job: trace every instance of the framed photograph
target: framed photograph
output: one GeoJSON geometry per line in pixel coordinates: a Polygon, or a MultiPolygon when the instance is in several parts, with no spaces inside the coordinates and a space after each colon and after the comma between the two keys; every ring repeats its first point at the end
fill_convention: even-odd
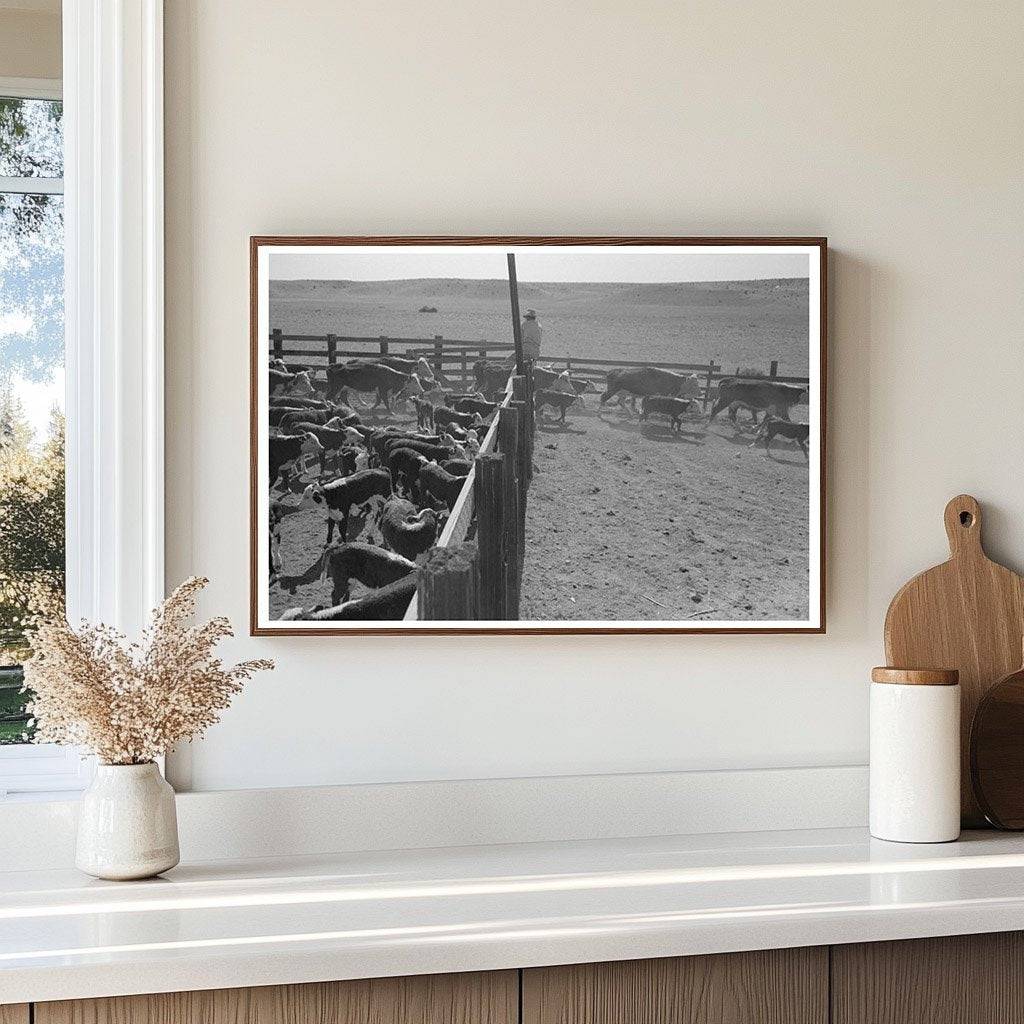
{"type": "Polygon", "coordinates": [[[254,635],[381,633],[821,633],[825,632],[826,242],[823,238],[257,237],[251,238],[251,628],[254,635]]]}

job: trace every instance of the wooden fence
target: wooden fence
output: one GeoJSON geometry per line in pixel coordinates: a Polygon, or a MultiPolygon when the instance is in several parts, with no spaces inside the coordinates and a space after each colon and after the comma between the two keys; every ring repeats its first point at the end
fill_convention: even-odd
{"type": "Polygon", "coordinates": [[[466,386],[473,381],[472,364],[480,359],[506,357],[514,346],[488,343],[486,339],[472,340],[454,339],[436,335],[431,338],[362,337],[334,335],[308,335],[286,334],[280,329],[273,329],[270,335],[270,351],[273,358],[316,371],[348,359],[391,355],[406,358],[426,357],[434,372],[466,386]]]}
{"type": "Polygon", "coordinates": [[[525,518],[527,494],[532,473],[534,430],[531,389],[524,377],[511,376],[496,414],[437,544],[430,550],[418,573],[417,590],[404,617],[406,621],[518,620],[525,547],[525,518]]]}
{"type": "MultiPolygon", "coordinates": [[[[490,343],[485,339],[471,341],[447,338],[441,335],[430,338],[355,337],[335,335],[292,335],[275,328],[270,335],[272,357],[294,362],[296,357],[304,361],[300,365],[315,371],[345,359],[392,355],[408,358],[426,357],[434,371],[466,388],[474,384],[473,363],[480,359],[506,359],[515,347],[509,343],[490,343]],[[303,348],[289,347],[294,343],[304,344],[303,348]]],[[[574,376],[590,380],[603,388],[608,371],[617,368],[638,368],[653,366],[672,371],[697,374],[701,384],[700,400],[705,411],[712,400],[716,384],[721,379],[739,374],[741,367],[727,371],[722,364],[712,359],[705,363],[682,363],[658,361],[615,360],[544,354],[541,361],[559,368],[567,367],[574,376]]],[[[772,360],[764,373],[768,378],[786,383],[808,384],[810,378],[779,374],[779,361],[772,360]]]]}

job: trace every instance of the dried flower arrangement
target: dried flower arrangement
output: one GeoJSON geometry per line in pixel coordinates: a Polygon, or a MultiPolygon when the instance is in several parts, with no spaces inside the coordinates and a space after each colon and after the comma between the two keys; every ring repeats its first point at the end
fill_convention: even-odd
{"type": "Polygon", "coordinates": [[[203,625],[190,626],[198,594],[209,581],[195,576],[184,582],[155,611],[139,643],[128,644],[124,635],[108,626],[83,623],[76,631],[63,619],[38,623],[32,634],[33,655],[25,664],[25,688],[33,694],[29,709],[36,719],[35,741],[87,747],[105,764],[122,765],[149,763],[181,741],[197,737],[217,721],[243,683],[255,672],[274,668],[272,660],[250,660],[228,668],[212,652],[219,641],[233,634],[227,618],[217,617],[203,625]]]}

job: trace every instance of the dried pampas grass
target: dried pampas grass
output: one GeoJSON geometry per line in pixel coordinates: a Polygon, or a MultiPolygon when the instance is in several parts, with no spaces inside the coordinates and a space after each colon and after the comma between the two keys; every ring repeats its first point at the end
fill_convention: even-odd
{"type": "Polygon", "coordinates": [[[144,764],[214,725],[244,682],[255,672],[274,668],[272,660],[250,660],[226,669],[213,652],[218,642],[233,635],[228,619],[218,616],[204,625],[190,626],[198,595],[209,580],[195,577],[185,580],[155,612],[139,643],[129,644],[123,634],[109,627],[84,623],[75,631],[63,618],[36,625],[31,640],[33,655],[25,664],[25,688],[33,694],[29,709],[36,721],[35,741],[87,747],[104,763],[113,765],[144,764]]]}

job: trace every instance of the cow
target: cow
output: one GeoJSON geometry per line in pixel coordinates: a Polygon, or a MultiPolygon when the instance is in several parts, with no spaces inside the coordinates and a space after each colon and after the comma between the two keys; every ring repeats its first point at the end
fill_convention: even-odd
{"type": "Polygon", "coordinates": [[[272,436],[268,438],[268,452],[269,480],[272,487],[286,469],[290,471],[297,461],[309,455],[322,456],[323,446],[315,435],[308,433],[272,436]]]}
{"type": "Polygon", "coordinates": [[[410,602],[416,591],[416,573],[411,574],[397,581],[331,608],[306,610],[300,608],[287,610],[280,618],[285,621],[327,621],[370,620],[375,621],[400,620],[405,616],[410,602]]]}
{"type": "Polygon", "coordinates": [[[483,424],[483,418],[477,413],[461,413],[443,406],[434,408],[433,419],[436,429],[450,424],[454,424],[467,430],[483,424]]]}
{"type": "Polygon", "coordinates": [[[571,387],[577,394],[594,393],[598,390],[592,382],[584,378],[572,377],[568,369],[560,373],[549,367],[533,366],[532,373],[534,387],[545,388],[551,390],[567,390],[571,387]]]}
{"type": "Polygon", "coordinates": [[[465,396],[456,398],[452,396],[452,407],[457,411],[463,413],[470,413],[478,415],[485,420],[491,416],[497,408],[497,403],[488,401],[472,396],[465,396]]]}
{"type": "Polygon", "coordinates": [[[327,534],[326,545],[330,545],[336,525],[343,541],[347,539],[348,519],[352,506],[364,505],[377,496],[386,499],[394,493],[390,471],[384,469],[368,469],[337,480],[325,485],[314,483],[305,487],[299,507],[305,509],[319,509],[327,514],[327,534]]]}
{"type": "Polygon", "coordinates": [[[473,367],[474,377],[479,389],[485,396],[504,391],[511,371],[505,364],[481,359],[474,363],[473,367]]]}
{"type": "Polygon", "coordinates": [[[439,461],[453,457],[453,449],[444,444],[418,440],[406,437],[397,437],[389,440],[380,451],[380,459],[384,464],[388,464],[392,453],[399,448],[404,448],[423,456],[425,459],[439,461]]]}
{"type": "Polygon", "coordinates": [[[441,444],[441,437],[436,434],[424,434],[406,430],[393,426],[388,426],[383,428],[377,428],[366,435],[366,442],[373,454],[379,458],[383,458],[387,446],[392,442],[398,440],[437,445],[441,444]]]}
{"type": "Polygon", "coordinates": [[[805,423],[796,423],[769,413],[765,417],[750,447],[754,447],[764,438],[766,457],[771,457],[769,453],[772,441],[778,436],[795,441],[804,454],[805,460],[809,461],[809,455],[807,445],[809,434],[809,425],[805,423]]]}
{"type": "Polygon", "coordinates": [[[599,400],[602,407],[621,391],[642,398],[646,396],[661,395],[683,398],[698,397],[700,390],[700,381],[695,373],[684,374],[650,366],[636,368],[622,368],[608,371],[606,389],[599,400]]]}
{"type": "Polygon", "coordinates": [[[439,522],[437,514],[433,509],[427,508],[417,511],[413,503],[401,498],[392,498],[385,505],[380,518],[380,529],[385,541],[393,551],[408,559],[413,560],[432,546],[438,534],[439,522]]]}
{"type": "Polygon", "coordinates": [[[652,414],[664,415],[670,418],[672,429],[678,432],[681,430],[681,423],[683,416],[691,412],[695,404],[694,399],[660,395],[644,396],[641,401],[640,421],[647,421],[652,414]]]}
{"type": "Polygon", "coordinates": [[[295,425],[296,432],[309,433],[314,435],[321,443],[324,449],[320,459],[322,468],[326,452],[340,449],[346,445],[358,446],[362,444],[362,436],[352,427],[319,425],[309,422],[300,422],[295,425]]]}
{"type": "Polygon", "coordinates": [[[308,397],[316,393],[310,377],[310,371],[301,371],[294,373],[273,369],[268,369],[270,396],[297,396],[308,397]]]}
{"type": "Polygon", "coordinates": [[[535,410],[538,417],[545,406],[558,411],[560,423],[565,424],[566,410],[580,399],[574,391],[569,392],[543,389],[534,391],[535,410]]]}
{"type": "Polygon", "coordinates": [[[463,487],[466,482],[464,478],[449,473],[442,469],[437,462],[431,461],[421,465],[419,473],[419,484],[420,492],[424,499],[430,497],[444,504],[451,510],[457,501],[463,487]]]}
{"type": "Polygon", "coordinates": [[[420,467],[428,461],[425,455],[411,448],[401,445],[387,448],[386,457],[387,466],[396,485],[401,485],[406,494],[415,496],[417,491],[420,467]]]}
{"type": "Polygon", "coordinates": [[[718,396],[708,417],[708,423],[713,422],[718,413],[728,408],[735,402],[741,402],[750,407],[789,421],[791,407],[798,404],[807,393],[807,385],[797,385],[766,379],[723,378],[719,383],[718,396]]]}
{"type": "Polygon", "coordinates": [[[417,360],[395,356],[382,356],[374,361],[406,374],[411,374],[416,371],[417,365],[417,360]]]}
{"type": "Polygon", "coordinates": [[[358,542],[350,542],[328,546],[317,560],[302,575],[281,578],[278,582],[292,594],[297,586],[332,578],[332,592],[331,603],[335,605],[348,600],[350,596],[350,585],[353,578],[371,589],[379,588],[402,578],[415,571],[416,564],[401,555],[375,545],[358,542]]]}
{"type": "Polygon", "coordinates": [[[440,463],[441,468],[453,476],[466,477],[472,468],[473,463],[467,459],[454,458],[440,463]]]}
{"type": "Polygon", "coordinates": [[[377,398],[372,408],[376,408],[383,403],[390,413],[390,398],[411,381],[411,375],[400,372],[380,363],[368,363],[353,362],[340,365],[327,367],[328,384],[327,393],[329,397],[334,397],[345,387],[361,393],[376,393],[377,398]]]}

